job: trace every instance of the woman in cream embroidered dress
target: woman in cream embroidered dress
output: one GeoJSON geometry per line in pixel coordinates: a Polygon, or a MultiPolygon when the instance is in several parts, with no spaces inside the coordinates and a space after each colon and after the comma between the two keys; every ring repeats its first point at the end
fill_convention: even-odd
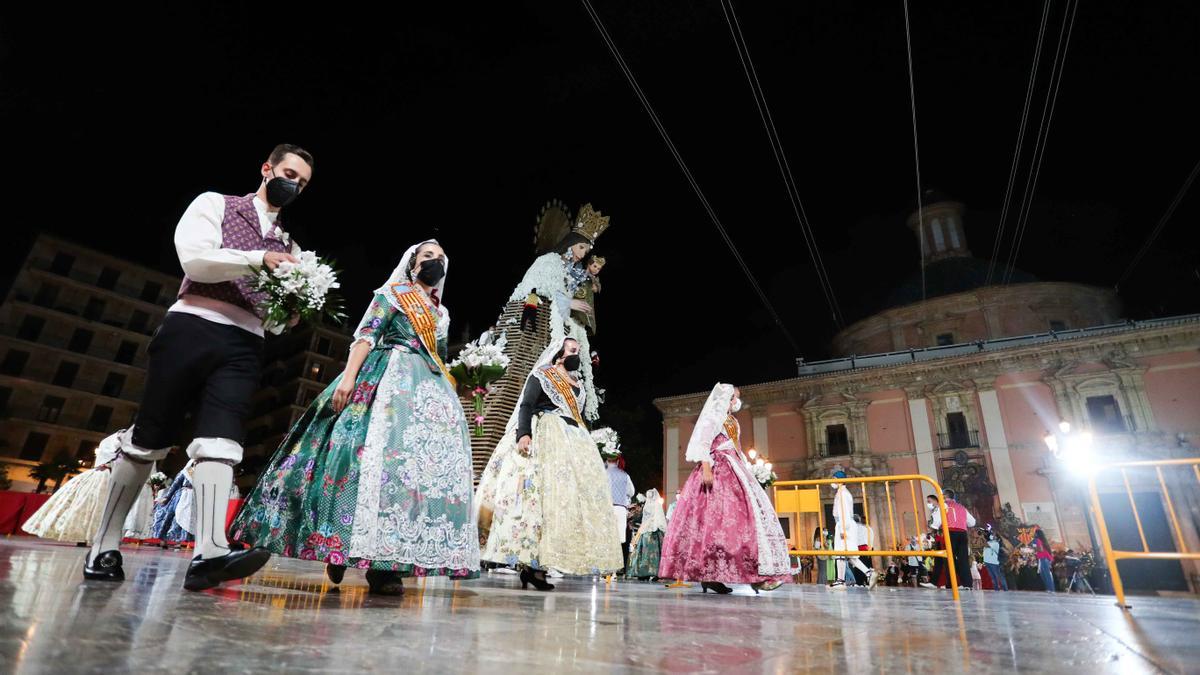
{"type": "Polygon", "coordinates": [[[410,247],[387,285],[381,287],[359,326],[345,372],[315,399],[281,445],[231,528],[236,538],[285,556],[325,562],[330,579],[338,584],[347,565],[366,570],[372,593],[402,594],[401,576],[438,575],[469,579],[479,575],[478,535],[473,517],[469,431],[464,413],[444,364],[449,317],[441,302],[447,259],[435,240],[410,247]]]}
{"type": "Polygon", "coordinates": [[[740,399],[735,386],[719,383],[713,389],[701,413],[687,447],[686,459],[698,463],[684,486],[664,539],[659,577],[701,581],[703,589],[724,593],[732,592],[724,583],[747,583],[758,589],[772,590],[789,578],[790,564],[785,536],[766,493],[753,476],[751,467],[740,446],[740,427],[733,413],[740,409],[740,399]]]}
{"type": "Polygon", "coordinates": [[[108,489],[110,465],[118,456],[119,445],[114,434],[101,442],[96,448],[93,468],[85,471],[66,482],[21,526],[24,531],[37,536],[64,542],[90,543],[101,522],[108,489]]]}
{"type": "Polygon", "coordinates": [[[554,588],[545,582],[544,571],[551,567],[567,574],[587,574],[614,571],[622,567],[621,547],[613,531],[609,489],[603,462],[582,418],[584,388],[575,375],[579,361],[579,343],[569,338],[553,343],[540,358],[526,384],[521,401],[482,476],[475,496],[486,541],[482,557],[489,561],[523,567],[522,584],[532,583],[542,591],[554,588]]]}

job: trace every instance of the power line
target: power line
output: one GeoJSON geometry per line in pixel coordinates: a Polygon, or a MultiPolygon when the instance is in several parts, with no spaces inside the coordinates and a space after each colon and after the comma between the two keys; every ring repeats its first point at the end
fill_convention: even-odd
{"type": "Polygon", "coordinates": [[[1052,92],[1048,92],[1048,96],[1043,108],[1042,119],[1035,144],[1033,162],[1025,187],[1025,192],[1018,215],[1017,228],[1006,265],[1003,283],[1007,285],[1011,281],[1031,210],[1048,139],[1049,132],[1065,68],[1065,61],[1079,3],[1075,0],[1074,6],[1068,1],[1069,24],[1067,15],[1064,17],[1051,74],[1052,92]]]}
{"type": "Polygon", "coordinates": [[[819,246],[804,209],[795,180],[773,120],[766,98],[732,2],[719,0],[747,80],[777,166],[781,174],[795,217],[799,224],[820,284],[835,323],[840,327],[844,326],[844,319],[821,255],[819,246]]]}
{"type": "Polygon", "coordinates": [[[1151,247],[1172,216],[1177,207],[1189,190],[1200,171],[1200,161],[1198,161],[1158,222],[1140,249],[1114,286],[1114,290],[1119,290],[1120,285],[1126,281],[1151,247]]]}
{"type": "Polygon", "coordinates": [[[905,22],[908,74],[910,90],[910,101],[912,117],[914,153],[915,165],[917,199],[921,264],[921,277],[922,301],[926,300],[926,285],[925,252],[926,240],[923,219],[923,209],[916,113],[915,102],[915,92],[911,40],[908,0],[903,0],[905,22]]]}
{"type": "Polygon", "coordinates": [[[1005,231],[1012,193],[1020,162],[1020,157],[1024,141],[1027,122],[1037,78],[1046,27],[1048,23],[1051,0],[1045,0],[1036,42],[1035,51],[1024,101],[1017,139],[998,225],[985,283],[990,286],[994,275],[1005,231]]]}
{"type": "Polygon", "coordinates": [[[753,275],[681,155],[674,144],[655,110],[649,101],[607,30],[598,14],[589,0],[580,0],[617,64],[629,83],[674,158],[724,241],[764,306],[795,352],[799,353],[800,349],[794,338],[783,323],[775,309],[753,275]]]}

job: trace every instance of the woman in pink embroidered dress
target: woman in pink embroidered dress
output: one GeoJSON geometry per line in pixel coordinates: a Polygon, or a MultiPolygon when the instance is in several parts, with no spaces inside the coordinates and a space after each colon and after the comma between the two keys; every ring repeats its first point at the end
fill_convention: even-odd
{"type": "Polygon", "coordinates": [[[740,393],[733,385],[717,383],[705,404],[688,445],[686,459],[698,463],[684,486],[666,533],[658,577],[702,582],[703,591],[712,590],[720,594],[732,592],[727,583],[750,583],[754,590],[773,590],[789,579],[790,565],[786,540],[774,509],[765,492],[755,479],[739,444],[740,428],[733,414],[741,408],[740,393]]]}

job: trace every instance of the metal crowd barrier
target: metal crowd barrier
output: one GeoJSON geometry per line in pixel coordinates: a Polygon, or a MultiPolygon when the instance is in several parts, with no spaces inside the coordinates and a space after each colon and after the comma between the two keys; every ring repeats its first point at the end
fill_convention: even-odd
{"type": "MultiPolygon", "coordinates": [[[[866,485],[870,483],[884,483],[888,509],[888,516],[892,550],[880,550],[862,551],[847,548],[845,529],[842,536],[842,547],[826,550],[791,550],[790,554],[795,556],[834,557],[876,556],[945,558],[949,582],[955,601],[959,600],[958,582],[955,569],[942,487],[934,480],[921,474],[806,480],[778,481],[773,484],[773,496],[777,512],[788,513],[812,512],[812,510],[788,510],[780,504],[799,506],[803,503],[810,503],[814,500],[798,493],[803,492],[815,493],[816,490],[801,491],[804,487],[815,488],[830,484],[862,485],[864,524],[870,528],[869,502],[866,485]],[[941,521],[944,548],[918,551],[898,550],[891,484],[908,480],[913,503],[915,534],[921,535],[927,528],[920,519],[921,511],[918,507],[915,486],[915,481],[922,481],[929,484],[937,498],[941,521]],[[793,497],[789,492],[797,492],[793,497]]],[[[821,529],[825,529],[824,510],[820,505],[819,495],[814,495],[821,529]]],[[[852,514],[845,514],[840,520],[844,523],[852,522],[852,514]]]]}
{"type": "Polygon", "coordinates": [[[1198,484],[1200,484],[1200,457],[1179,459],[1109,463],[1101,466],[1089,478],[1088,486],[1092,511],[1097,522],[1101,543],[1117,600],[1117,605],[1123,609],[1130,609],[1125,600],[1125,594],[1117,563],[1121,560],[1200,560],[1200,553],[1190,552],[1180,527],[1174,504],[1162,472],[1163,467],[1190,466],[1198,484]],[[1154,552],[1150,551],[1127,472],[1131,468],[1154,468],[1180,552],[1154,552]],[[1142,551],[1115,550],[1112,545],[1097,488],[1097,479],[1102,472],[1119,468],[1142,545],[1142,551]]]}

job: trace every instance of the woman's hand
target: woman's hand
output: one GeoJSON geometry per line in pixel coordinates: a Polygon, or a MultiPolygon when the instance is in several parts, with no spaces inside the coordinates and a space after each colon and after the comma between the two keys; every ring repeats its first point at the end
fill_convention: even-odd
{"type": "Polygon", "coordinates": [[[356,377],[350,377],[345,373],[335,389],[331,400],[331,404],[335,412],[340,414],[349,401],[354,389],[356,377]]]}
{"type": "Polygon", "coordinates": [[[573,311],[577,311],[585,313],[589,315],[593,313],[593,309],[591,305],[583,300],[574,299],[570,301],[570,306],[573,311]]]}
{"type": "Polygon", "coordinates": [[[711,492],[714,481],[714,478],[712,470],[712,466],[710,462],[702,462],[701,466],[702,468],[702,491],[707,492],[711,492]]]}
{"type": "Polygon", "coordinates": [[[523,435],[518,441],[517,448],[521,455],[526,457],[530,456],[529,447],[531,443],[531,435],[523,435]]]}

